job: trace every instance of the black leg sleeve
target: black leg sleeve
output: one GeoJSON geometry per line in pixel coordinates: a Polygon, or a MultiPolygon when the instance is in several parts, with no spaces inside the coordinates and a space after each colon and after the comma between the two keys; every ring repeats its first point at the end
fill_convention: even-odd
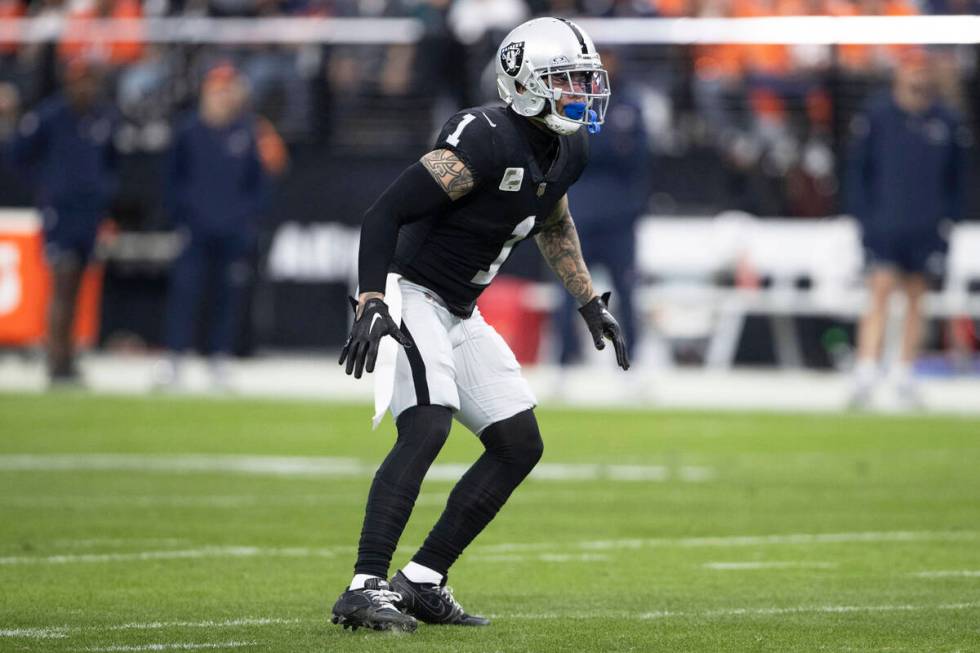
{"type": "Polygon", "coordinates": [[[359,545],[355,573],[387,577],[390,561],[415,503],[423,478],[444,444],[450,431],[452,416],[450,409],[442,406],[417,406],[405,410],[397,420],[398,438],[393,448],[376,472],[369,494],[359,545]]]}
{"type": "Polygon", "coordinates": [[[540,459],[543,452],[543,444],[533,410],[528,410],[488,427],[480,437],[486,450],[460,480],[450,494],[445,510],[413,560],[444,575],[473,539],[486,527],[516,488],[530,472],[540,459]]]}

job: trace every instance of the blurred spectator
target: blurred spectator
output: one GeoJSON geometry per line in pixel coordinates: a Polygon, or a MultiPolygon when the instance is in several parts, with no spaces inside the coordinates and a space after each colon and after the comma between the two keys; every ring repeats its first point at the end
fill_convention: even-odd
{"type": "Polygon", "coordinates": [[[930,14],[951,15],[961,15],[976,14],[980,13],[980,0],[924,0],[923,4],[926,12],[930,14]]]}
{"type": "Polygon", "coordinates": [[[895,75],[892,93],[874,100],[852,125],[853,139],[849,176],[851,209],[861,224],[868,261],[869,306],[860,323],[858,334],[858,356],[852,398],[853,407],[864,407],[871,399],[888,311],[888,301],[896,287],[902,286],[907,302],[897,388],[901,399],[912,406],[921,404],[911,369],[919,350],[922,326],[922,299],[930,280],[942,276],[950,222],[962,218],[969,138],[958,116],[938,99],[928,54],[922,50],[907,50],[895,75]]]}
{"type": "MultiPolygon", "coordinates": [[[[448,23],[450,0],[426,0],[417,4],[412,15],[423,22],[424,29],[422,40],[416,45],[415,66],[413,85],[420,95],[437,98],[442,94],[451,96],[451,105],[445,108],[444,113],[450,114],[461,108],[479,104],[478,100],[470,95],[469,85],[459,83],[465,76],[467,50],[450,29],[448,23]]],[[[435,116],[435,125],[447,117],[435,116]]]]}
{"type": "Polygon", "coordinates": [[[19,91],[14,84],[7,82],[0,82],[0,206],[12,206],[29,204],[32,199],[30,191],[26,188],[22,178],[17,173],[10,156],[14,141],[17,136],[17,127],[20,116],[21,99],[19,91]]]}
{"type": "Polygon", "coordinates": [[[49,317],[48,350],[48,371],[52,383],[78,382],[71,336],[76,297],[86,263],[92,254],[99,224],[105,218],[117,189],[116,156],[112,139],[116,120],[115,112],[100,100],[101,72],[89,62],[77,58],[69,62],[64,69],[64,92],[46,101],[34,111],[25,114],[21,120],[12,150],[15,164],[30,175],[35,191],[37,204],[42,214],[47,257],[53,273],[53,289],[49,317]]]}
{"type": "MultiPolygon", "coordinates": [[[[605,122],[600,133],[590,137],[589,166],[569,192],[569,206],[579,235],[586,264],[591,268],[602,267],[609,273],[613,284],[613,302],[625,335],[631,358],[636,344],[636,324],[633,305],[636,245],[635,226],[637,219],[646,211],[651,165],[645,128],[639,98],[626,79],[616,78],[619,60],[613,51],[604,51],[601,55],[615,89],[605,122]]],[[[560,363],[565,364],[578,362],[581,357],[581,349],[577,331],[580,320],[574,298],[567,296],[559,310],[557,330],[561,336],[560,363]]]]}
{"type": "Polygon", "coordinates": [[[20,94],[17,88],[14,84],[6,82],[0,82],[0,144],[5,144],[10,143],[15,136],[20,112],[20,94]]]}
{"type": "MultiPolygon", "coordinates": [[[[467,54],[462,78],[453,83],[466,86],[465,96],[480,102],[497,96],[495,85],[490,82],[492,66],[487,63],[493,60],[499,42],[508,31],[529,17],[529,9],[524,0],[456,0],[449,8],[447,18],[449,27],[456,39],[466,47],[467,54]]],[[[554,14],[561,15],[561,11],[554,14]]]]}
{"type": "Polygon", "coordinates": [[[280,0],[208,0],[207,5],[209,15],[216,17],[251,17],[275,15],[279,12],[280,0]]]}
{"type": "Polygon", "coordinates": [[[13,75],[19,86],[26,106],[33,106],[60,91],[60,68],[63,61],[58,58],[58,34],[57,27],[64,17],[64,0],[38,0],[28,4],[28,16],[46,35],[45,39],[34,42],[22,42],[17,51],[13,75]]]}
{"type": "Polygon", "coordinates": [[[179,127],[173,144],[167,176],[167,193],[169,210],[184,239],[183,248],[173,266],[166,322],[166,345],[170,353],[157,379],[159,386],[173,386],[180,382],[181,356],[193,345],[203,291],[211,285],[207,314],[210,320],[208,351],[213,382],[220,388],[227,383],[225,359],[232,349],[242,297],[250,275],[250,258],[255,242],[258,219],[267,195],[269,180],[263,165],[256,119],[246,107],[247,89],[238,71],[229,64],[220,64],[211,69],[203,82],[198,110],[179,127]]]}

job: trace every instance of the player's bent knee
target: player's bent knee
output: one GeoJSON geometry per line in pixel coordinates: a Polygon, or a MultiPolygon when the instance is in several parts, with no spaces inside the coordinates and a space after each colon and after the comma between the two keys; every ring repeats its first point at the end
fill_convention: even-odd
{"type": "Polygon", "coordinates": [[[415,406],[403,411],[396,420],[397,430],[397,439],[391,451],[379,467],[375,475],[375,481],[392,485],[400,485],[408,480],[410,485],[420,484],[426,472],[441,450],[448,437],[452,420],[452,410],[442,406],[415,406]]]}
{"type": "Polygon", "coordinates": [[[511,417],[491,425],[484,430],[480,437],[488,452],[525,473],[529,473],[540,460],[543,454],[544,446],[533,410],[526,410],[511,417]]]}
{"type": "Polygon", "coordinates": [[[535,441],[529,442],[521,446],[521,454],[520,458],[524,472],[529,473],[535,467],[542,457],[544,448],[543,441],[539,435],[535,441]]]}
{"type": "Polygon", "coordinates": [[[445,406],[431,405],[411,407],[401,412],[396,421],[398,440],[418,444],[429,442],[441,448],[450,431],[452,422],[452,411],[445,406]]]}

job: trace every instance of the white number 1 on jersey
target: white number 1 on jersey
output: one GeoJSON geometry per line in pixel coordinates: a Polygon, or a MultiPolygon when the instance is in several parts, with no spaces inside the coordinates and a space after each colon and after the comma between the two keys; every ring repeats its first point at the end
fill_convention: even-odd
{"type": "Polygon", "coordinates": [[[505,242],[499,254],[487,270],[478,271],[471,280],[471,283],[482,285],[488,285],[496,275],[502,265],[507,259],[516,244],[528,236],[534,226],[535,216],[532,215],[526,218],[516,226],[512,233],[512,237],[505,242]]]}
{"type": "Polygon", "coordinates": [[[462,132],[469,123],[475,119],[475,116],[471,114],[466,114],[461,120],[454,132],[446,138],[446,142],[454,146],[459,146],[459,139],[462,132]]]}

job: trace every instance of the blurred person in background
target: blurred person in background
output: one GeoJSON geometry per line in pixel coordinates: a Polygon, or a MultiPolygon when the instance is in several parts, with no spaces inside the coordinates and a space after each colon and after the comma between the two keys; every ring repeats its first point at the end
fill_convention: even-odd
{"type": "Polygon", "coordinates": [[[172,219],[182,236],[182,249],[172,267],[165,328],[165,344],[170,354],[156,376],[158,387],[174,387],[181,382],[181,358],[194,345],[202,297],[206,289],[210,291],[207,314],[210,321],[208,332],[209,367],[213,382],[219,390],[227,386],[226,358],[232,350],[243,294],[250,277],[251,254],[257,234],[257,222],[268,194],[270,178],[263,165],[259,136],[267,136],[268,123],[258,121],[247,107],[248,90],[240,74],[231,64],[221,63],[208,70],[202,85],[198,110],[184,120],[177,129],[170,153],[165,190],[167,205],[172,219]]]}
{"type": "Polygon", "coordinates": [[[463,47],[455,52],[464,56],[454,72],[462,72],[462,76],[453,81],[454,85],[466,88],[458,92],[462,100],[472,98],[483,102],[495,93],[491,69],[487,64],[495,55],[497,46],[503,37],[510,29],[530,16],[528,5],[524,0],[455,0],[450,3],[446,19],[453,36],[463,47]]]}
{"type": "Polygon", "coordinates": [[[17,88],[14,84],[7,82],[0,82],[0,143],[10,143],[16,135],[17,129],[17,125],[20,115],[20,94],[17,88]]]}
{"type": "MultiPolygon", "coordinates": [[[[652,158],[650,154],[639,97],[620,75],[615,100],[611,105],[601,133],[590,139],[589,166],[569,192],[569,201],[576,207],[575,220],[581,243],[584,260],[589,267],[601,266],[609,273],[617,298],[621,324],[631,360],[636,346],[636,328],[633,304],[633,290],[635,285],[636,221],[646,211],[649,194],[652,158]]],[[[566,294],[558,315],[558,330],[561,344],[559,358],[562,365],[580,362],[582,357],[578,328],[577,305],[573,297],[566,294]]],[[[605,50],[600,55],[611,77],[618,75],[618,58],[614,51],[605,50]]]]}
{"type": "Polygon", "coordinates": [[[887,321],[889,299],[898,287],[904,292],[907,303],[896,388],[902,402],[915,408],[923,402],[914,380],[913,366],[919,351],[923,325],[922,299],[931,282],[943,276],[951,223],[962,218],[970,138],[959,116],[939,100],[932,73],[930,56],[924,49],[911,49],[904,52],[890,93],[872,100],[865,112],[853,120],[849,178],[850,209],[860,223],[868,266],[867,281],[870,302],[858,326],[856,373],[850,401],[854,409],[868,406],[878,377],[883,337],[887,321]]]}
{"type": "Polygon", "coordinates": [[[17,135],[17,131],[21,110],[21,95],[16,85],[9,82],[0,82],[0,206],[23,206],[31,203],[32,197],[29,188],[25,186],[13,163],[10,153],[17,135]]]}
{"type": "Polygon", "coordinates": [[[77,382],[79,377],[75,362],[72,334],[76,299],[85,267],[93,251],[99,225],[106,216],[117,190],[117,155],[113,144],[116,116],[114,109],[100,99],[102,71],[89,61],[74,58],[63,69],[63,90],[21,118],[12,146],[13,163],[30,176],[35,192],[36,202],[42,216],[47,259],[52,271],[53,285],[48,322],[48,373],[52,384],[77,382]]]}

